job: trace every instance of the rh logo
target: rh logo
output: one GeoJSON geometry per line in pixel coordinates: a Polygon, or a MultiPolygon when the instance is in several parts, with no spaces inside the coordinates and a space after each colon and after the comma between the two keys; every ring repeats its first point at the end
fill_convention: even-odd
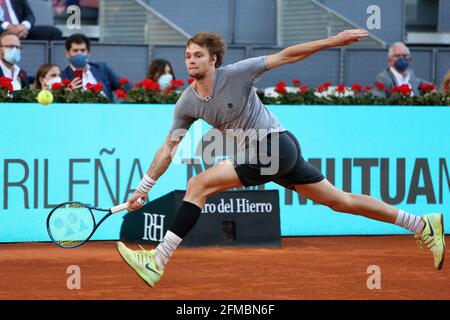
{"type": "Polygon", "coordinates": [[[161,215],[148,213],[144,213],[145,220],[144,225],[144,233],[143,240],[159,241],[160,242],[163,240],[164,224],[165,215],[161,215]]]}

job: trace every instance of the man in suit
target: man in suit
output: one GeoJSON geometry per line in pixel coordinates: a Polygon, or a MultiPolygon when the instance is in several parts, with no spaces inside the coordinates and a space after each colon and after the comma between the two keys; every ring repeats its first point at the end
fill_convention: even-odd
{"type": "MultiPolygon", "coordinates": [[[[120,77],[104,63],[97,63],[89,62],[88,58],[90,54],[90,41],[84,34],[73,34],[65,42],[66,50],[65,57],[69,59],[69,65],[62,72],[61,78],[64,79],[74,80],[76,74],[82,78],[82,87],[85,91],[87,83],[94,84],[101,83],[103,86],[103,94],[111,100],[114,99],[113,91],[121,88],[121,85],[119,81],[120,77]]],[[[125,89],[129,89],[130,85],[126,84],[125,89]]]]}
{"type": "Polygon", "coordinates": [[[412,59],[409,49],[403,42],[396,42],[389,48],[388,55],[388,68],[384,70],[377,76],[376,81],[383,84],[386,91],[376,90],[373,94],[383,97],[389,97],[391,93],[391,89],[395,86],[400,86],[406,83],[412,90],[412,95],[416,96],[420,95],[419,86],[424,83],[430,83],[417,77],[411,69],[410,66],[412,59]]]}
{"type": "Polygon", "coordinates": [[[62,33],[58,28],[51,26],[34,26],[35,18],[27,0],[0,0],[0,32],[8,31],[8,32],[16,34],[20,39],[35,40],[45,40],[49,41],[58,40],[62,40],[62,33]]]}
{"type": "Polygon", "coordinates": [[[21,43],[19,37],[13,33],[6,32],[0,35],[0,58],[0,77],[6,77],[12,80],[11,81],[12,89],[15,91],[29,86],[29,83],[27,75],[18,65],[20,61],[20,57],[21,43]]]}

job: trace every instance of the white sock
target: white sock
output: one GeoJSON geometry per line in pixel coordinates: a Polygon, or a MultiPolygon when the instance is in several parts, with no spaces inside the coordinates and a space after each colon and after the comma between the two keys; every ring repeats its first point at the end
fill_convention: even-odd
{"type": "Polygon", "coordinates": [[[400,211],[399,209],[397,218],[395,224],[400,226],[416,234],[421,233],[425,225],[424,224],[421,217],[419,216],[414,215],[401,210],[400,211]]]}
{"type": "Polygon", "coordinates": [[[183,240],[171,231],[167,231],[162,242],[157,246],[156,250],[156,254],[154,260],[156,265],[160,271],[164,270],[170,258],[178,246],[183,240]]]}

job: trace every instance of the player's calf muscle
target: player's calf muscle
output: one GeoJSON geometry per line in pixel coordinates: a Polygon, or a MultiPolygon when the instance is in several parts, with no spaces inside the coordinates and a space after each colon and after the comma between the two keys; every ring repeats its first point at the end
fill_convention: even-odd
{"type": "Polygon", "coordinates": [[[352,198],[351,197],[352,195],[347,193],[343,193],[338,197],[329,201],[326,205],[335,211],[340,212],[351,212],[353,208],[352,198]]]}

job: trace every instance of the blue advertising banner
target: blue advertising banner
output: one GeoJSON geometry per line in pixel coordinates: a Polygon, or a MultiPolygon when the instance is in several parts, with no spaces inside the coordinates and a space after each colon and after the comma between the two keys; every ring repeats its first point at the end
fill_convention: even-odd
{"type": "MultiPolygon", "coordinates": [[[[134,190],[166,136],[171,126],[174,105],[124,105],[54,104],[46,107],[36,104],[0,104],[0,153],[0,242],[49,241],[44,222],[49,212],[56,204],[70,200],[75,200],[107,208],[125,201],[134,190]]],[[[349,192],[369,194],[406,211],[417,214],[439,211],[444,213],[446,219],[450,219],[450,107],[334,106],[268,106],[282,124],[299,138],[304,158],[321,169],[325,176],[339,188],[349,192]]],[[[283,236],[308,235],[355,235],[408,233],[399,227],[357,216],[334,212],[329,208],[315,204],[291,191],[272,183],[259,188],[278,189],[280,194],[281,231],[283,236]]],[[[185,189],[188,178],[209,167],[196,157],[199,141],[211,127],[202,121],[196,121],[181,144],[172,164],[150,193],[150,199],[156,199],[176,189],[185,189]]],[[[107,219],[92,239],[118,239],[123,213],[107,219]]]]}

